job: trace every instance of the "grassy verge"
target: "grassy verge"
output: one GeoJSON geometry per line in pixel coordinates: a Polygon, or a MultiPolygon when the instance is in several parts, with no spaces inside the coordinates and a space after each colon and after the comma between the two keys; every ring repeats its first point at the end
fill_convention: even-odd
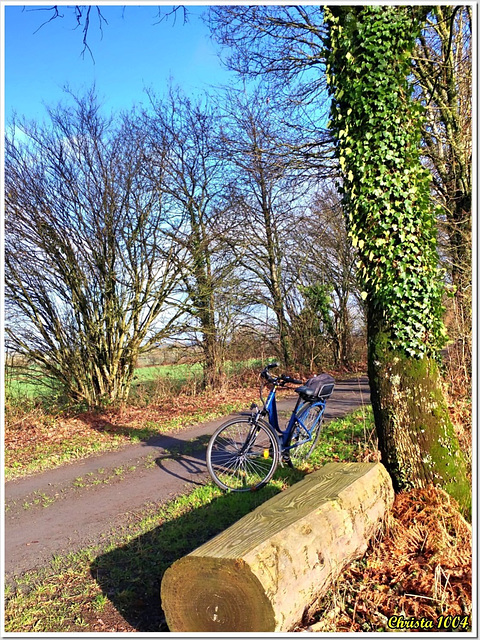
{"type": "Polygon", "coordinates": [[[243,392],[238,399],[228,400],[220,396],[202,396],[197,402],[185,403],[181,406],[158,407],[147,410],[137,410],[131,407],[121,410],[98,413],[88,412],[74,417],[56,416],[49,416],[40,411],[35,411],[25,415],[16,423],[14,418],[6,425],[5,442],[5,478],[9,480],[60,466],[64,464],[96,453],[114,450],[129,444],[147,440],[156,435],[175,432],[189,426],[214,419],[245,407],[246,401],[254,393],[252,389],[250,394],[243,392]]]}
{"type": "Polygon", "coordinates": [[[263,502],[302,478],[304,474],[331,460],[358,460],[373,455],[367,435],[371,433],[372,423],[371,413],[366,409],[341,420],[332,421],[325,427],[322,439],[310,462],[301,470],[279,469],[271,483],[259,492],[244,494],[225,494],[212,484],[195,488],[192,492],[160,507],[154,506],[134,521],[125,524],[123,529],[114,533],[109,541],[66,557],[56,558],[50,567],[36,572],[30,572],[7,584],[5,600],[5,630],[11,632],[66,632],[87,631],[91,632],[120,631],[154,632],[166,630],[159,600],[159,591],[162,575],[170,564],[229,526],[263,502]]]}
{"type": "MultiPolygon", "coordinates": [[[[377,459],[371,410],[367,408],[326,424],[315,452],[302,469],[279,469],[270,483],[259,492],[248,494],[226,494],[210,483],[164,505],[153,505],[94,546],[68,556],[55,558],[49,567],[29,573],[7,582],[5,598],[5,631],[19,633],[126,632],[155,633],[167,631],[159,597],[161,579],[165,570],[177,559],[188,553],[276,494],[301,479],[305,474],[330,461],[364,461],[377,459]]],[[[369,632],[388,631],[388,620],[391,615],[439,620],[439,616],[457,616],[464,632],[471,629],[472,600],[471,595],[471,528],[458,512],[455,505],[445,492],[431,488],[398,495],[384,532],[379,538],[372,540],[365,556],[351,565],[318,604],[303,628],[316,632],[369,632]]]]}

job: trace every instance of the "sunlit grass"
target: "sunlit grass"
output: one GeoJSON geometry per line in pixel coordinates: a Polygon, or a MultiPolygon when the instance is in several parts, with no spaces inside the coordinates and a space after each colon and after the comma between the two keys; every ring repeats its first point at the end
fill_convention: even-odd
{"type": "Polygon", "coordinates": [[[149,420],[142,426],[122,427],[122,432],[118,433],[105,431],[100,433],[94,429],[84,430],[78,435],[73,431],[60,441],[34,443],[13,449],[5,448],[5,479],[9,480],[42,471],[55,468],[72,461],[97,453],[113,451],[125,445],[138,443],[159,435],[173,433],[191,425],[210,421],[244,407],[244,400],[239,400],[220,403],[212,409],[202,409],[192,412],[187,410],[184,414],[158,420],[149,420]]]}
{"type": "Polygon", "coordinates": [[[211,482],[163,505],[152,505],[136,518],[105,538],[107,542],[68,556],[55,558],[48,568],[26,574],[16,579],[15,584],[8,584],[5,597],[5,631],[18,633],[45,632],[103,631],[97,620],[107,614],[132,626],[128,629],[143,632],[163,632],[159,595],[159,587],[164,571],[176,560],[196,548],[281,491],[287,488],[324,463],[333,460],[356,461],[371,444],[369,431],[372,424],[371,410],[364,409],[326,425],[316,450],[302,469],[279,468],[268,485],[257,492],[237,493],[224,493],[211,482]]]}
{"type": "Polygon", "coordinates": [[[309,460],[309,464],[316,466],[335,461],[357,461],[370,453],[376,452],[377,446],[372,406],[368,405],[342,418],[329,421],[323,426],[319,440],[309,460]]]}

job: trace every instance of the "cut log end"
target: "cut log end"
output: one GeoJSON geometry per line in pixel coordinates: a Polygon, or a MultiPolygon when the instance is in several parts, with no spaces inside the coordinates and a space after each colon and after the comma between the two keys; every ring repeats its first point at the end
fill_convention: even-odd
{"type": "Polygon", "coordinates": [[[244,632],[275,631],[274,612],[262,586],[247,564],[240,560],[230,560],[202,557],[191,558],[187,556],[176,562],[174,570],[168,568],[162,581],[161,592],[163,607],[171,629],[181,629],[186,632],[195,632],[200,629],[206,632],[227,632],[232,630],[244,632]],[[185,598],[186,585],[191,585],[191,589],[187,589],[189,597],[185,598]]]}
{"type": "Polygon", "coordinates": [[[161,588],[162,604],[170,632],[267,632],[290,631],[301,620],[305,610],[324,593],[348,563],[364,554],[369,539],[376,531],[394,500],[390,477],[383,466],[377,463],[330,463],[261,505],[221,533],[172,565],[164,575],[161,588]]]}

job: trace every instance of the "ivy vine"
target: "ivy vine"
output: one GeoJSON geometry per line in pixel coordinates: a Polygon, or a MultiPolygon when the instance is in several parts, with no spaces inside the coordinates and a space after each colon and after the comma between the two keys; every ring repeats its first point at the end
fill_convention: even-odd
{"type": "Polygon", "coordinates": [[[299,290],[303,295],[308,306],[310,312],[313,313],[324,326],[328,335],[334,337],[336,333],[331,311],[332,307],[332,290],[330,286],[316,283],[305,287],[299,285],[299,290]]]}
{"type": "Polygon", "coordinates": [[[435,211],[430,198],[430,175],[420,162],[419,151],[422,107],[412,100],[409,82],[411,52],[421,26],[420,14],[413,6],[375,6],[332,7],[324,9],[329,31],[327,66],[327,79],[332,97],[330,126],[336,141],[336,151],[343,177],[342,191],[349,235],[358,252],[358,273],[363,290],[361,296],[382,321],[392,347],[415,357],[433,356],[444,342],[446,333],[442,320],[442,278],[438,268],[435,211]]]}

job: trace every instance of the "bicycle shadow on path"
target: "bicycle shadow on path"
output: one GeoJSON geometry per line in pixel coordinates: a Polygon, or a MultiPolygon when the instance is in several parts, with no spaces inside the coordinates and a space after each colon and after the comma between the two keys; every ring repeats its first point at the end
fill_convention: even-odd
{"type": "MultiPolygon", "coordinates": [[[[126,544],[106,553],[99,555],[90,565],[91,574],[117,611],[137,632],[165,632],[169,630],[166,624],[160,598],[160,586],[163,575],[169,566],[233,524],[242,517],[279,492],[275,485],[269,484],[257,492],[221,494],[210,503],[189,511],[135,538],[126,544]]],[[[298,470],[285,469],[280,472],[287,482],[299,479],[305,474],[298,470]]]]}
{"type": "Polygon", "coordinates": [[[161,471],[190,484],[201,486],[205,484],[204,480],[208,473],[205,460],[206,450],[211,434],[202,434],[191,440],[187,441],[177,440],[171,439],[172,445],[164,448],[164,452],[155,459],[155,464],[161,471]],[[171,464],[172,460],[175,464],[171,464]]]}

